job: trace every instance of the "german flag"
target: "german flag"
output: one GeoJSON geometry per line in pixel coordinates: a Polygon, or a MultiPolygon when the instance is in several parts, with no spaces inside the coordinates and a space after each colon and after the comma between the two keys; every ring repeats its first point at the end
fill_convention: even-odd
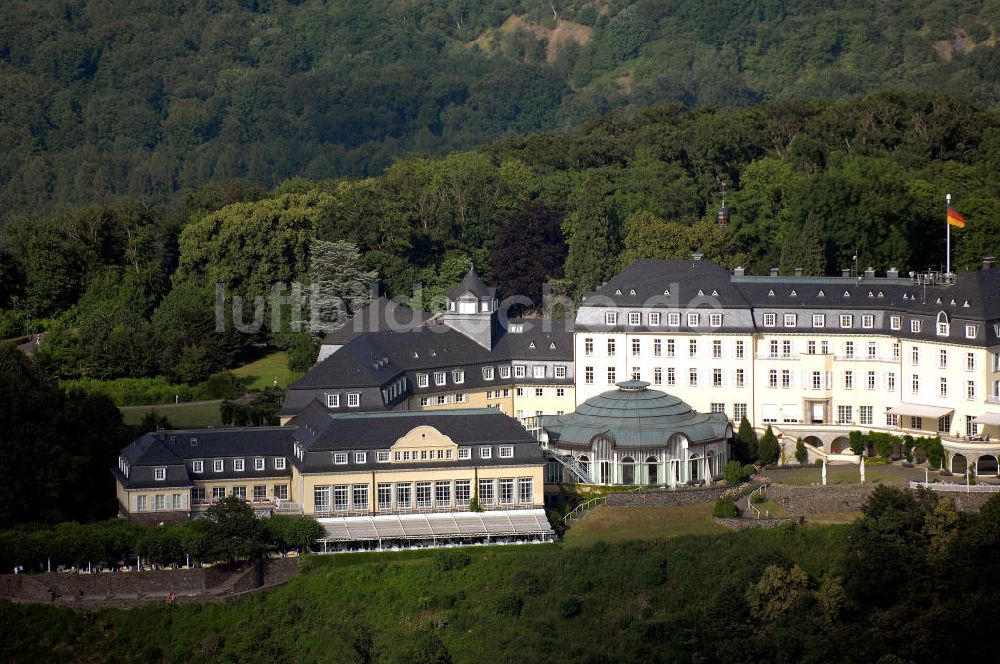
{"type": "Polygon", "coordinates": [[[954,208],[949,205],[947,208],[947,223],[958,228],[965,228],[965,217],[954,208]]]}

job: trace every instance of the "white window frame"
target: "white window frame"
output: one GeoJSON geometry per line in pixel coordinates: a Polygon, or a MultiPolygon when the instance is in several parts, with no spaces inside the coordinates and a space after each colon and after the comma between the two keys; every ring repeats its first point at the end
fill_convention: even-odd
{"type": "Polygon", "coordinates": [[[910,324],[910,333],[920,333],[922,325],[920,320],[915,319],[911,319],[910,324]]]}
{"type": "Polygon", "coordinates": [[[605,314],[605,324],[608,325],[612,325],[612,326],[617,324],[617,312],[613,311],[606,311],[605,314]]]}
{"type": "Polygon", "coordinates": [[[452,370],[452,379],[453,383],[458,384],[464,384],[464,370],[452,370]]]}
{"type": "Polygon", "coordinates": [[[797,314],[793,313],[785,313],[783,316],[783,321],[784,327],[795,328],[797,325],[797,314]]]}
{"type": "Polygon", "coordinates": [[[482,459],[492,459],[492,448],[488,446],[483,446],[479,448],[479,457],[482,459]]]}
{"type": "Polygon", "coordinates": [[[678,327],[680,324],[680,320],[681,320],[679,312],[668,312],[668,326],[674,327],[678,327]]]}
{"type": "Polygon", "coordinates": [[[471,459],[471,451],[472,451],[470,447],[458,447],[458,460],[466,460],[471,459]]]}
{"type": "Polygon", "coordinates": [[[874,328],[874,315],[870,314],[863,314],[862,317],[862,328],[866,329],[870,329],[874,328]]]}
{"type": "Polygon", "coordinates": [[[637,326],[641,325],[641,312],[629,312],[628,317],[630,327],[631,326],[637,326]]]}
{"type": "Polygon", "coordinates": [[[555,378],[560,379],[565,379],[567,375],[567,367],[564,365],[556,365],[554,368],[554,374],[555,378]]]}
{"type": "Polygon", "coordinates": [[[334,452],[333,456],[333,460],[335,465],[346,465],[348,462],[348,452],[334,452]]]}
{"type": "Polygon", "coordinates": [[[895,316],[890,316],[890,330],[901,330],[901,316],[895,316]]]}
{"type": "Polygon", "coordinates": [[[327,408],[335,408],[339,407],[339,402],[340,394],[326,394],[327,408]]]}
{"type": "Polygon", "coordinates": [[[274,457],[274,466],[275,470],[286,470],[286,459],[283,457],[274,457]]]}
{"type": "Polygon", "coordinates": [[[434,382],[436,386],[445,386],[447,381],[447,372],[442,371],[434,372],[434,382]]]}
{"type": "Polygon", "coordinates": [[[154,470],[154,481],[165,481],[166,479],[167,471],[166,467],[155,467],[154,470]]]}
{"type": "Polygon", "coordinates": [[[196,474],[202,474],[204,471],[204,464],[203,460],[194,460],[192,463],[192,472],[196,474]]]}
{"type": "Polygon", "coordinates": [[[719,313],[711,313],[709,316],[709,323],[711,327],[717,328],[722,326],[723,322],[723,314],[719,313]]]}
{"type": "Polygon", "coordinates": [[[387,450],[380,450],[376,452],[376,459],[378,463],[386,463],[390,461],[390,452],[387,450]]]}
{"type": "Polygon", "coordinates": [[[649,326],[659,326],[661,319],[661,314],[657,312],[650,312],[648,315],[648,322],[649,326]]]}
{"type": "Polygon", "coordinates": [[[245,468],[245,459],[241,458],[233,458],[233,472],[244,472],[245,468]]]}
{"type": "Polygon", "coordinates": [[[429,386],[429,374],[423,373],[417,373],[417,386],[420,388],[425,388],[429,386]]]}
{"type": "Polygon", "coordinates": [[[775,327],[777,322],[777,313],[764,313],[762,321],[764,327],[775,327]]]}
{"type": "Polygon", "coordinates": [[[213,459],[213,472],[218,473],[224,472],[224,459],[213,459]]]}
{"type": "Polygon", "coordinates": [[[262,457],[254,457],[254,471],[261,471],[265,470],[266,464],[266,460],[262,457]]]}
{"type": "Polygon", "coordinates": [[[825,314],[812,314],[812,328],[825,328],[825,314]]]}
{"type": "Polygon", "coordinates": [[[347,404],[349,408],[356,408],[360,406],[360,393],[348,393],[347,398],[348,403],[347,404]]]}
{"type": "Polygon", "coordinates": [[[687,327],[696,327],[700,326],[700,314],[696,312],[689,312],[687,315],[687,327]]]}
{"type": "Polygon", "coordinates": [[[977,325],[965,325],[965,337],[968,339],[975,339],[977,336],[977,325]]]}
{"type": "Polygon", "coordinates": [[[514,446],[500,446],[498,449],[498,454],[499,458],[513,458],[514,454],[514,446]]]}
{"type": "Polygon", "coordinates": [[[483,367],[482,370],[483,379],[489,381],[494,379],[494,367],[483,367]]]}
{"type": "Polygon", "coordinates": [[[508,364],[508,366],[503,366],[499,367],[499,375],[501,379],[509,379],[511,376],[511,368],[508,364]]]}
{"type": "Polygon", "coordinates": [[[514,378],[526,378],[526,365],[514,365],[514,378]]]}
{"type": "Polygon", "coordinates": [[[538,379],[545,379],[546,369],[545,365],[533,365],[532,372],[533,378],[538,379]]]}
{"type": "Polygon", "coordinates": [[[853,328],[853,322],[854,318],[853,314],[840,314],[839,317],[840,328],[844,329],[848,329],[853,328]]]}
{"type": "Polygon", "coordinates": [[[367,461],[367,456],[366,452],[355,452],[355,464],[365,464],[367,461]]]}

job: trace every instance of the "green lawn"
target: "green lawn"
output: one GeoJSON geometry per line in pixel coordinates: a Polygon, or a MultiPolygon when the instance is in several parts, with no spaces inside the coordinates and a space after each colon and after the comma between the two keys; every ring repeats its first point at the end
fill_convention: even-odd
{"type": "Polygon", "coordinates": [[[587,546],[599,541],[609,542],[670,538],[686,535],[698,535],[725,532],[726,528],[715,523],[712,519],[713,502],[679,506],[617,507],[602,506],[592,511],[569,528],[564,537],[566,546],[587,546]]]}
{"type": "Polygon", "coordinates": [[[167,417],[172,427],[176,429],[218,427],[222,426],[220,411],[221,401],[217,401],[174,404],[131,406],[120,407],[126,424],[137,425],[145,414],[151,410],[155,410],[159,414],[167,417]]]}
{"type": "MultiPolygon", "coordinates": [[[[907,469],[894,465],[866,465],[866,482],[894,485],[904,485],[910,480],[924,480],[924,468],[907,469]]],[[[790,485],[805,486],[821,483],[821,471],[819,467],[809,466],[809,467],[789,469],[770,469],[763,472],[777,483],[790,485]]],[[[849,466],[828,466],[827,479],[827,484],[860,484],[859,466],[849,466]]]]}
{"type": "Polygon", "coordinates": [[[252,380],[248,387],[252,389],[262,389],[274,386],[275,379],[277,379],[277,387],[285,389],[301,375],[290,370],[287,365],[287,353],[279,351],[237,368],[231,370],[233,374],[242,377],[248,377],[252,380]]]}

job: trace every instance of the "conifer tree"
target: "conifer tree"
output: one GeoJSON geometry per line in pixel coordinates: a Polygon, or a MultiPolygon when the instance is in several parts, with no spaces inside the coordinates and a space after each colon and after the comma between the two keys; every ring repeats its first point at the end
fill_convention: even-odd
{"type": "Polygon", "coordinates": [[[742,417],[734,445],[734,455],[742,464],[751,463],[757,459],[757,439],[756,434],[746,417],[742,417]]]}
{"type": "Polygon", "coordinates": [[[766,464],[771,464],[777,462],[779,455],[779,447],[777,438],[773,432],[770,424],[766,430],[759,443],[758,450],[758,457],[761,463],[766,464]]]}

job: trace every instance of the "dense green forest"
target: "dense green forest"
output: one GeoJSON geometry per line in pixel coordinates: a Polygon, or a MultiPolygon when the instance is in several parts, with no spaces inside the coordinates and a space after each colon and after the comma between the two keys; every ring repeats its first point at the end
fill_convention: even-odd
{"type": "Polygon", "coordinates": [[[546,281],[558,292],[579,296],[636,258],[681,258],[696,250],[731,268],[741,264],[754,273],[803,267],[807,274],[836,273],[854,263],[907,271],[941,266],[944,256],[944,192],[949,192],[969,220],[967,228],[953,232],[953,266],[974,269],[982,256],[1000,252],[1000,116],[966,102],[927,93],[884,92],[844,102],[771,101],[743,109],[687,109],[677,104],[659,105],[628,117],[613,114],[591,120],[578,133],[542,132],[500,140],[478,150],[433,158],[414,156],[398,159],[381,176],[357,179],[288,179],[269,191],[238,180],[207,184],[185,196],[174,212],[134,199],[67,209],[38,219],[19,219],[6,224],[0,256],[0,336],[49,331],[37,359],[43,373],[63,379],[167,376],[171,381],[194,385],[231,366],[253,346],[265,343],[288,350],[297,370],[307,369],[316,350],[312,336],[291,329],[289,314],[277,328],[263,311],[261,331],[245,335],[227,317],[225,334],[216,333],[215,286],[222,284],[227,312],[234,296],[265,296],[276,282],[330,283],[333,288],[322,297],[365,295],[365,284],[377,277],[385,294],[407,297],[418,283],[423,297],[415,305],[428,307],[474,263],[505,295],[525,294],[537,305],[546,281]],[[728,188],[729,227],[721,228],[713,220],[723,184],[728,188]]]}
{"type": "Polygon", "coordinates": [[[303,561],[304,572],[286,585],[230,603],[91,612],[0,602],[0,657],[9,662],[32,662],[48,657],[65,661],[114,662],[300,661],[445,663],[452,662],[566,662],[653,661],[686,662],[945,663],[957,660],[994,661],[996,647],[988,637],[999,598],[995,584],[1000,542],[1000,500],[992,498],[978,514],[959,514],[949,498],[878,487],[863,510],[865,515],[851,526],[805,526],[578,547],[563,544],[310,557],[303,561]]]}
{"type": "Polygon", "coordinates": [[[810,0],[703,3],[697,0],[451,0],[436,2],[412,0],[210,0],[162,1],[12,0],[0,4],[0,218],[47,214],[53,208],[132,197],[170,205],[207,182],[241,178],[269,189],[292,175],[316,179],[380,174],[396,156],[409,153],[439,154],[476,147],[502,136],[549,129],[576,130],[589,118],[619,109],[629,113],[666,100],[693,106],[745,107],[760,101],[786,99],[837,100],[887,87],[920,88],[972,100],[986,109],[1000,103],[1000,65],[995,44],[1000,15],[997,2],[810,0]]]}

